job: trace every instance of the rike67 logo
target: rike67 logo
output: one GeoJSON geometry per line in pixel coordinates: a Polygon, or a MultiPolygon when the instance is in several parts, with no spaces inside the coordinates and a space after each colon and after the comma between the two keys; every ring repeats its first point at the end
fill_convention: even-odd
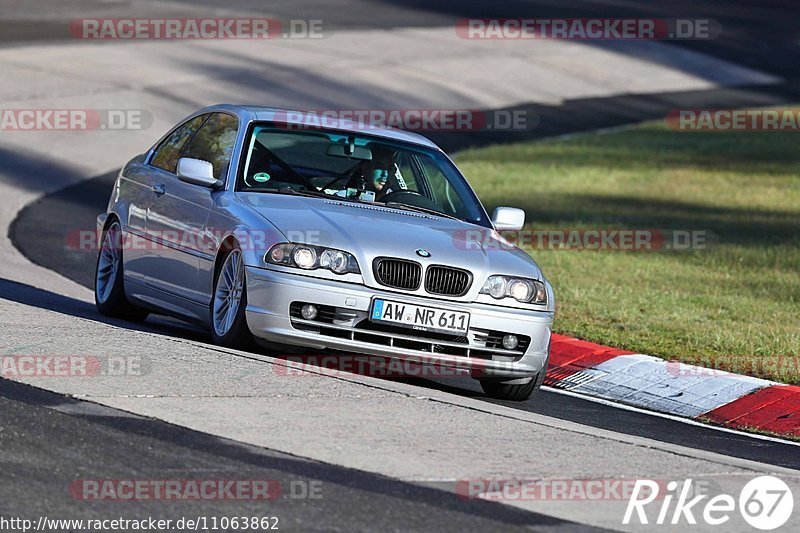
{"type": "Polygon", "coordinates": [[[793,509],[793,496],[787,484],[773,476],[760,476],[748,482],[741,491],[737,499],[728,494],[719,494],[712,496],[705,494],[698,495],[693,489],[691,478],[680,483],[673,480],[666,485],[666,491],[661,491],[663,484],[648,480],[637,480],[630,498],[622,521],[624,525],[634,524],[675,525],[693,525],[703,523],[713,526],[719,526],[730,522],[738,512],[749,525],[757,529],[766,531],[775,529],[785,524],[791,516],[793,509]]]}

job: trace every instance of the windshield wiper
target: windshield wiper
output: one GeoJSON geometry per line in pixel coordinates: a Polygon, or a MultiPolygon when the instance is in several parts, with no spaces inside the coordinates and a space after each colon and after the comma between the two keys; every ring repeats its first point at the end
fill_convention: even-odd
{"type": "Polygon", "coordinates": [[[286,194],[303,196],[314,197],[323,197],[330,198],[331,196],[321,191],[299,190],[292,189],[291,187],[285,186],[274,191],[280,194],[286,194]]]}
{"type": "Polygon", "coordinates": [[[272,194],[295,195],[299,196],[332,198],[331,196],[320,191],[317,192],[308,190],[300,191],[293,189],[290,187],[284,186],[277,189],[248,189],[241,192],[248,192],[272,194]]]}
{"type": "Polygon", "coordinates": [[[307,197],[324,198],[331,200],[335,200],[351,202],[366,203],[356,198],[342,197],[320,191],[300,190],[296,190],[284,185],[278,189],[266,189],[258,191],[276,194],[281,194],[303,196],[307,197]]]}
{"type": "Polygon", "coordinates": [[[455,220],[462,220],[455,216],[440,212],[436,210],[399,202],[390,201],[383,204],[388,207],[392,207],[425,213],[455,220]]]}

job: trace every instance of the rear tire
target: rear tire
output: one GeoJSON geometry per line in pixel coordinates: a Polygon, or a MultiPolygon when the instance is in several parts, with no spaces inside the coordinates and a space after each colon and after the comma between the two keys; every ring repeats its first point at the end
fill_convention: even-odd
{"type": "Polygon", "coordinates": [[[98,254],[95,276],[95,304],[101,315],[139,322],[145,320],[149,312],[130,303],[125,295],[124,284],[122,233],[120,224],[117,219],[113,219],[102,232],[101,247],[98,254]]]}
{"type": "Polygon", "coordinates": [[[219,267],[215,275],[213,295],[211,303],[211,327],[212,337],[215,344],[238,349],[248,349],[254,347],[255,343],[246,321],[245,311],[247,306],[246,277],[241,248],[236,244],[222,256],[219,267]]]}

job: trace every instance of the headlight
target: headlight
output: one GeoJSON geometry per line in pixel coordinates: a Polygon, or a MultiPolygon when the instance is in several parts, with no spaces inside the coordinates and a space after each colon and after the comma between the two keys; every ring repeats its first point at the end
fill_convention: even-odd
{"type": "Polygon", "coordinates": [[[486,282],[480,293],[485,293],[497,299],[505,298],[507,291],[507,286],[508,284],[505,277],[501,276],[491,276],[486,282]]]}
{"type": "Polygon", "coordinates": [[[546,304],[547,300],[546,288],[543,283],[537,280],[497,275],[493,275],[488,278],[481,289],[480,293],[489,295],[496,299],[511,297],[522,303],[546,304]]]}
{"type": "Polygon", "coordinates": [[[290,243],[281,243],[273,246],[267,253],[264,259],[268,263],[311,270],[322,268],[338,274],[354,273],[361,274],[356,258],[351,254],[344,251],[311,245],[290,243]]]}
{"type": "Polygon", "coordinates": [[[315,249],[305,246],[296,246],[292,254],[292,259],[297,267],[304,269],[312,269],[315,267],[317,260],[317,255],[315,249]]]}
{"type": "Polygon", "coordinates": [[[510,282],[508,289],[508,295],[521,302],[525,302],[529,301],[530,297],[533,293],[534,289],[532,281],[518,279],[510,282]]]}
{"type": "Polygon", "coordinates": [[[319,263],[321,268],[326,268],[336,273],[342,274],[348,271],[347,270],[349,261],[348,254],[340,250],[326,249],[321,253],[319,263]]]}

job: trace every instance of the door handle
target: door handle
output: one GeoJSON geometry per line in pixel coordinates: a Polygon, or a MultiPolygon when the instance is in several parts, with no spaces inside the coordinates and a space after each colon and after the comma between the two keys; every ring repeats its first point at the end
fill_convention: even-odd
{"type": "Polygon", "coordinates": [[[163,184],[157,184],[152,187],[153,192],[158,196],[165,194],[166,190],[165,185],[163,184]]]}

